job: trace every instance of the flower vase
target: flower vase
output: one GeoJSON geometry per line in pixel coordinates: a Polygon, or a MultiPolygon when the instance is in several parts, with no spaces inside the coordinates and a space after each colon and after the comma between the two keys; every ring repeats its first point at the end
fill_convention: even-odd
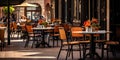
{"type": "Polygon", "coordinates": [[[88,32],[89,30],[89,28],[87,27],[85,27],[85,31],[88,32]]]}
{"type": "Polygon", "coordinates": [[[92,31],[92,27],[85,27],[85,31],[88,32],[88,31],[92,31]]]}
{"type": "Polygon", "coordinates": [[[93,31],[92,28],[94,27],[89,27],[89,31],[92,32],[93,31]]]}
{"type": "Polygon", "coordinates": [[[44,25],[41,25],[41,28],[44,28],[44,25]]]}

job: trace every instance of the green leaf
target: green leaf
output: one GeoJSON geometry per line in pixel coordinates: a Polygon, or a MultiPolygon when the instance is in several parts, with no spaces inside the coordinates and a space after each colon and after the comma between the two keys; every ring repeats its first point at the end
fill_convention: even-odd
{"type": "MultiPolygon", "coordinates": [[[[3,9],[4,14],[8,14],[8,8],[7,6],[4,6],[3,9]]],[[[14,10],[13,6],[8,7],[11,9],[9,9],[10,14],[12,14],[13,13],[15,9],[14,10]]]]}

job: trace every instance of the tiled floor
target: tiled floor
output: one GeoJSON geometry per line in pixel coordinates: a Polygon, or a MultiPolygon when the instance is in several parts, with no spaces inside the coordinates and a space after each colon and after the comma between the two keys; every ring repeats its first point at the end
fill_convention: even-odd
{"type": "MultiPolygon", "coordinates": [[[[24,47],[24,43],[26,42],[20,39],[15,40],[17,39],[14,40],[11,40],[12,44],[11,42],[11,45],[7,45],[3,50],[4,51],[0,51],[0,60],[57,60],[56,58],[58,54],[59,50],[60,47],[56,47],[52,48],[54,47],[48,48],[31,48],[29,44],[29,47],[25,48],[24,47]]],[[[110,58],[110,60],[120,60],[120,54],[118,51],[117,55],[118,56],[114,58],[111,54],[112,53],[109,54],[110,58]]],[[[65,60],[66,52],[67,51],[63,51],[61,55],[60,54],[60,59],[59,60],[65,60]]],[[[72,60],[78,60],[79,58],[79,52],[77,51],[75,52],[74,53],[74,59],[72,60]]],[[[97,49],[97,51],[100,55],[100,49],[97,49]]],[[[69,57],[68,60],[71,60],[71,57],[69,57]]],[[[86,60],[91,60],[88,58],[86,58],[86,60]]],[[[94,59],[97,60],[98,60],[98,58],[94,59]]],[[[106,58],[102,59],[105,60],[106,60],[106,58]]],[[[106,56],[106,53],[105,54],[106,56]]]]}

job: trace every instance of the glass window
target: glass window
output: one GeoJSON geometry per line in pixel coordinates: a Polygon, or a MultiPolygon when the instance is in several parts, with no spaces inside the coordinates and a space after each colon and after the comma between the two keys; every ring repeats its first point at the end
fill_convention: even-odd
{"type": "Polygon", "coordinates": [[[27,7],[27,10],[36,10],[36,7],[27,7]]]}

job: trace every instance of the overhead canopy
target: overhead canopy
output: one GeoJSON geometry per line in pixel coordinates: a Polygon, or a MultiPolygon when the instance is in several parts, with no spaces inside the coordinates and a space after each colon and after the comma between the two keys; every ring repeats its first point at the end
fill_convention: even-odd
{"type": "Polygon", "coordinates": [[[9,4],[10,5],[17,5],[23,3],[25,0],[0,0],[0,6],[7,6],[8,5],[8,2],[7,1],[11,2],[9,4]]]}
{"type": "Polygon", "coordinates": [[[26,2],[21,3],[23,4],[15,5],[15,7],[37,7],[37,5],[28,3],[26,2]]]}

